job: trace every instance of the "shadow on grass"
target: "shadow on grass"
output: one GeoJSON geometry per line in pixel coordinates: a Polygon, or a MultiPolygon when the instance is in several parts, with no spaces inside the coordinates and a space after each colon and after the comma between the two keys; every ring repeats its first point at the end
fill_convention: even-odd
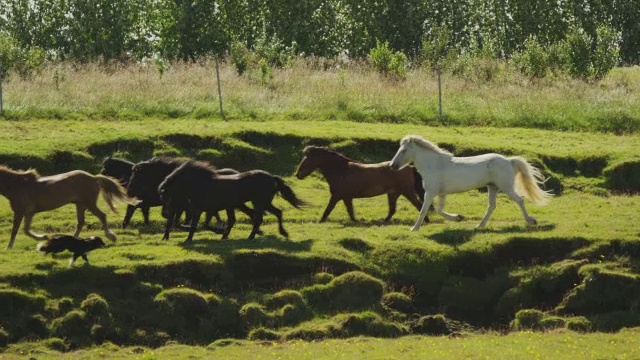
{"type": "Polygon", "coordinates": [[[309,239],[300,241],[294,241],[288,240],[279,236],[271,235],[263,235],[251,240],[247,239],[230,239],[220,240],[216,239],[206,240],[194,240],[190,242],[182,242],[178,245],[189,251],[195,251],[206,254],[214,254],[226,258],[234,252],[238,250],[267,250],[267,249],[287,252],[288,253],[306,251],[310,251],[314,240],[309,239]]]}
{"type": "Polygon", "coordinates": [[[458,246],[472,240],[473,237],[477,234],[485,233],[504,234],[512,233],[519,234],[537,232],[551,231],[556,228],[556,224],[547,224],[545,225],[526,227],[516,225],[495,229],[490,228],[480,229],[446,229],[439,233],[434,234],[430,236],[431,239],[441,244],[454,246],[458,246]]]}

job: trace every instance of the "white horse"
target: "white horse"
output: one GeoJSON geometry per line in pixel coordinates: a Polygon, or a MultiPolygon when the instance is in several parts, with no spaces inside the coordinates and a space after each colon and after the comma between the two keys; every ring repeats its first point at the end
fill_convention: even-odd
{"type": "Polygon", "coordinates": [[[528,215],[521,195],[528,198],[537,204],[543,205],[547,203],[552,194],[541,189],[539,185],[544,182],[544,178],[540,171],[531,165],[523,157],[513,157],[507,158],[502,155],[493,153],[468,157],[455,157],[449,152],[439,147],[435,144],[416,135],[408,135],[401,140],[400,146],[391,163],[391,168],[398,170],[412,162],[422,177],[425,191],[423,204],[418,219],[410,231],[418,231],[436,195],[439,199],[436,211],[448,220],[460,221],[465,219],[460,215],[443,212],[446,194],[463,192],[485,186],[488,188],[489,202],[486,213],[477,228],[484,227],[496,206],[496,196],[499,191],[504,192],[520,206],[525,220],[528,224],[533,225],[537,224],[536,219],[528,215]]]}

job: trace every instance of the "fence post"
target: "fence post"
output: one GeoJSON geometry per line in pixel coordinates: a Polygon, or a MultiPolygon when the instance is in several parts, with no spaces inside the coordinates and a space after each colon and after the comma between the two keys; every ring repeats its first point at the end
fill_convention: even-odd
{"type": "Polygon", "coordinates": [[[215,59],[215,64],[217,83],[219,99],[220,114],[223,120],[226,120],[225,117],[223,110],[223,103],[222,98],[221,87],[219,71],[219,64],[217,56],[215,59]]]}
{"type": "Polygon", "coordinates": [[[441,80],[441,71],[439,63],[436,63],[437,78],[438,82],[439,112],[439,119],[442,124],[446,126],[443,119],[442,108],[442,101],[441,80]]]}

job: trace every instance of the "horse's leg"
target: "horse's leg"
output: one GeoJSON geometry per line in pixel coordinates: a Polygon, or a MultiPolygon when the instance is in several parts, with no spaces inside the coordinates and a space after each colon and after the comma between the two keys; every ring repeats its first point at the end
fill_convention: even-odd
{"type": "Polygon", "coordinates": [[[387,217],[383,220],[384,223],[388,223],[396,212],[396,208],[397,200],[399,196],[399,194],[395,193],[388,193],[387,196],[388,202],[388,206],[389,208],[387,217]]]}
{"type": "MultiPolygon", "coordinates": [[[[244,213],[248,216],[249,216],[253,224],[254,210],[243,204],[239,206],[238,205],[238,210],[242,211],[244,213]]],[[[256,234],[259,235],[263,235],[263,232],[259,229],[258,229],[256,234]]]]}
{"type": "Polygon", "coordinates": [[[171,212],[166,217],[165,227],[165,231],[162,240],[169,240],[170,233],[172,228],[173,228],[175,215],[171,212]]]}
{"type": "Polygon", "coordinates": [[[14,212],[13,223],[12,227],[10,240],[7,246],[7,249],[12,249],[21,223],[24,215],[20,212],[14,212]]]}
{"type": "Polygon", "coordinates": [[[197,226],[197,224],[201,215],[202,211],[198,209],[197,210],[192,208],[190,211],[191,218],[191,222],[188,236],[185,240],[185,242],[191,242],[197,226]]]}
{"type": "MultiPolygon", "coordinates": [[[[125,216],[122,223],[122,228],[126,228],[130,222],[131,219],[137,207],[134,205],[130,205],[130,203],[127,207],[126,211],[125,216]]],[[[144,208],[142,208],[143,213],[144,215],[144,208]]],[[[148,220],[148,219],[149,218],[145,219],[148,220]]],[[[144,222],[147,223],[147,221],[144,222]]],[[[147,210],[148,212],[148,207],[147,210]]]]}
{"type": "Polygon", "coordinates": [[[48,238],[46,235],[40,234],[36,234],[31,231],[31,224],[34,214],[29,213],[24,215],[24,232],[29,236],[37,240],[45,240],[48,238]]]}
{"type": "MultiPolygon", "coordinates": [[[[410,192],[408,193],[404,193],[403,196],[408,199],[411,203],[418,211],[420,211],[422,207],[422,203],[417,195],[416,196],[414,192],[410,192]]],[[[424,222],[429,223],[430,221],[428,216],[429,215],[425,216],[424,222]]]]}
{"type": "Polygon", "coordinates": [[[322,216],[320,221],[321,223],[326,221],[329,215],[332,211],[336,205],[339,199],[333,196],[332,195],[327,206],[322,216]]]}
{"type": "Polygon", "coordinates": [[[203,226],[204,228],[208,228],[210,227],[210,223],[213,216],[212,212],[213,213],[215,213],[216,217],[219,219],[217,212],[213,212],[210,211],[205,213],[206,214],[205,219],[203,226]]]}
{"type": "Polygon", "coordinates": [[[269,204],[266,209],[268,211],[275,215],[278,219],[279,229],[280,234],[284,236],[286,238],[288,238],[288,232],[284,229],[283,224],[282,211],[271,204],[269,204]]]}
{"type": "Polygon", "coordinates": [[[530,225],[536,225],[537,223],[536,219],[528,215],[528,213],[525,207],[524,200],[524,199],[517,194],[514,189],[510,189],[510,191],[506,192],[509,197],[517,203],[520,207],[522,211],[525,221],[530,225]]]}
{"type": "Polygon", "coordinates": [[[476,228],[483,228],[486,224],[490,217],[496,206],[496,199],[498,191],[498,188],[494,185],[489,185],[487,186],[488,192],[488,197],[489,201],[488,205],[487,210],[483,218],[479,224],[476,228]]]}
{"type": "Polygon", "coordinates": [[[76,204],[77,222],[75,231],[73,236],[75,237],[79,236],[80,233],[85,224],[85,209],[82,205],[76,204]]]}
{"type": "MultiPolygon", "coordinates": [[[[235,214],[235,210],[232,208],[228,208],[226,209],[227,219],[227,225],[225,229],[225,231],[221,239],[227,239],[230,233],[231,229],[235,223],[236,221],[235,214]]],[[[253,216],[252,219],[253,221],[253,216]]]]}
{"type": "Polygon", "coordinates": [[[347,210],[348,214],[350,218],[353,222],[357,222],[356,218],[355,218],[352,200],[351,198],[345,198],[347,199],[343,199],[343,201],[347,210]]]}
{"type": "Polygon", "coordinates": [[[263,214],[264,210],[261,206],[257,206],[254,202],[254,217],[252,218],[253,228],[249,236],[248,235],[248,240],[254,239],[256,234],[260,227],[263,221],[263,214]]]}
{"type": "Polygon", "coordinates": [[[105,233],[105,236],[110,240],[114,242],[116,241],[116,235],[109,229],[106,217],[106,214],[99,209],[95,204],[91,205],[87,209],[99,219],[103,226],[103,229],[105,233]]]}
{"type": "Polygon", "coordinates": [[[411,231],[415,231],[419,230],[420,227],[424,220],[431,205],[433,201],[434,195],[432,194],[428,191],[426,191],[424,195],[423,203],[418,218],[416,222],[412,228],[410,228],[411,231]]]}
{"type": "Polygon", "coordinates": [[[458,214],[448,213],[443,210],[445,205],[446,195],[443,194],[438,196],[438,203],[436,209],[437,212],[448,220],[455,221],[461,221],[465,218],[463,216],[458,214]]]}
{"type": "MultiPolygon", "coordinates": [[[[144,222],[144,224],[149,224],[150,219],[149,221],[150,213],[149,215],[150,207],[145,205],[145,206],[140,207],[143,214],[144,222]]],[[[134,209],[135,211],[135,206],[134,209]]]]}

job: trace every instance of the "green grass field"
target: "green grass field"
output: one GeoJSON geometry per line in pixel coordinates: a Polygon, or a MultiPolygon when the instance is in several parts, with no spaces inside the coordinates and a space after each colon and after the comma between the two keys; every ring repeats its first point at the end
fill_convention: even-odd
{"type": "MultiPolygon", "coordinates": [[[[120,214],[108,213],[109,223],[119,240],[89,254],[91,265],[68,266],[69,252],[46,257],[34,250],[37,242],[20,232],[13,250],[0,250],[0,346],[6,347],[0,357],[147,358],[219,356],[225,358],[404,358],[408,357],[528,359],[533,358],[638,359],[637,333],[640,326],[640,230],[636,227],[640,205],[640,136],[633,131],[624,136],[600,132],[570,132],[542,129],[516,128],[492,121],[493,127],[437,126],[334,120],[291,117],[292,105],[281,102],[282,112],[275,116],[272,108],[255,112],[259,120],[237,113],[228,122],[212,117],[151,119],[156,113],[128,118],[117,113],[107,120],[86,120],[104,117],[102,106],[111,107],[109,100],[73,105],[71,96],[63,100],[40,100],[59,104],[61,119],[30,119],[44,106],[25,99],[23,110],[12,109],[0,124],[0,163],[18,169],[36,168],[43,176],[78,168],[97,173],[105,156],[115,155],[138,161],[157,155],[184,156],[210,161],[218,167],[261,168],[282,176],[309,205],[299,211],[278,197],[275,204],[282,209],[290,239],[279,236],[274,216],[266,215],[263,236],[247,241],[251,226],[242,213],[228,240],[206,230],[196,232],[193,244],[183,244],[187,232],[174,230],[169,241],[161,241],[164,224],[159,208],[151,208],[151,224],[144,225],[139,211],[128,229],[120,229],[125,206],[119,205],[120,214]],[[401,136],[419,134],[462,156],[493,152],[526,156],[548,176],[547,187],[556,194],[547,206],[526,205],[531,215],[539,220],[538,226],[527,227],[517,206],[502,194],[486,229],[475,230],[487,207],[487,194],[478,190],[448,196],[446,210],[465,215],[464,222],[448,222],[436,214],[417,232],[409,232],[418,212],[403,198],[390,225],[381,223],[387,212],[386,197],[354,200],[357,222],[349,222],[344,205],[338,204],[326,223],[317,223],[329,198],[328,186],[318,173],[300,181],[293,176],[305,145],[326,145],[366,163],[392,159],[401,136]]],[[[71,205],[35,215],[33,231],[48,234],[74,232],[76,211],[71,205]]],[[[13,215],[7,200],[2,196],[0,206],[0,248],[8,242],[13,215]]],[[[82,236],[103,235],[98,220],[89,214],[82,236]]],[[[11,82],[7,102],[15,104],[16,82],[11,82]]],[[[269,90],[270,104],[278,103],[278,86],[269,90]]],[[[187,95],[183,103],[192,103],[193,95],[187,95]]]]}

